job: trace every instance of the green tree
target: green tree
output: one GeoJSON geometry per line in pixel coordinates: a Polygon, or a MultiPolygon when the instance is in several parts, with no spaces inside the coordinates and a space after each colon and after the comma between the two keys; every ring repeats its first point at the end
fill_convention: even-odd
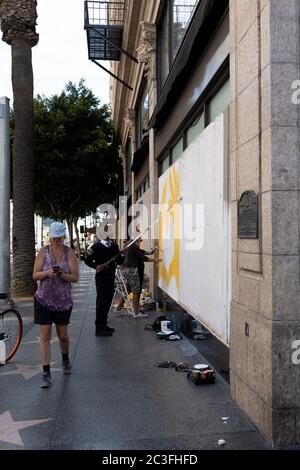
{"type": "Polygon", "coordinates": [[[34,100],[34,159],[35,181],[34,188],[36,213],[44,217],[49,217],[59,220],[66,219],[70,224],[79,217],[83,217],[95,211],[101,203],[114,202],[117,193],[120,170],[120,161],[118,157],[117,144],[114,134],[108,106],[99,104],[99,100],[85,85],[82,79],[77,86],[70,81],[65,87],[61,94],[47,98],[39,96],[34,100]]]}
{"type": "Polygon", "coordinates": [[[35,284],[32,279],[32,272],[35,253],[34,244],[33,181],[33,143],[32,134],[33,106],[33,78],[31,48],[37,44],[39,37],[35,30],[37,15],[36,8],[37,4],[36,0],[0,0],[0,9],[1,29],[3,33],[3,41],[11,45],[12,65],[12,82],[14,102],[13,180],[13,203],[14,207],[13,218],[13,262],[12,291],[14,296],[24,296],[33,295],[35,284]]]}

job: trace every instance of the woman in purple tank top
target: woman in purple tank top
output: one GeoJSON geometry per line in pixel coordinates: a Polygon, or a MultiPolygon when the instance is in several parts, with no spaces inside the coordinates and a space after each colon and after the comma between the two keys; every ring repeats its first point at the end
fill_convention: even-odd
{"type": "Polygon", "coordinates": [[[79,278],[78,263],[75,252],[63,243],[66,231],[65,225],[59,222],[53,222],[50,228],[50,244],[40,249],[36,257],[33,274],[33,279],[38,282],[38,288],[34,297],[35,309],[34,313],[35,323],[40,325],[40,348],[43,373],[41,387],[46,388],[51,386],[50,360],[50,343],[52,332],[52,323],[55,323],[60,345],[62,356],[62,366],[64,374],[71,374],[71,364],[69,358],[69,347],[68,326],[73,304],[71,292],[71,283],[77,282],[79,278]]]}

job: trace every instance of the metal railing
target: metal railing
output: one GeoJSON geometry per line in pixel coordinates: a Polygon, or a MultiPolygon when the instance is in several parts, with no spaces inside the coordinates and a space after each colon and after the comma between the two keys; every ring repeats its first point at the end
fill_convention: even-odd
{"type": "Polygon", "coordinates": [[[124,19],[124,15],[125,1],[97,1],[85,0],[85,28],[92,27],[102,26],[111,27],[116,27],[123,28],[124,19]]]}

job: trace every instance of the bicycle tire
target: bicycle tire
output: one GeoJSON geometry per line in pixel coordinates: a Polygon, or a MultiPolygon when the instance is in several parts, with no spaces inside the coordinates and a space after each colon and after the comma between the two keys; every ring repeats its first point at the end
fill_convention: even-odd
{"type": "Polygon", "coordinates": [[[18,349],[22,338],[23,330],[23,322],[20,314],[17,310],[13,309],[6,309],[0,313],[0,332],[3,332],[5,334],[6,350],[6,362],[8,362],[14,355],[18,349]],[[4,331],[1,330],[4,329],[4,331]]]}

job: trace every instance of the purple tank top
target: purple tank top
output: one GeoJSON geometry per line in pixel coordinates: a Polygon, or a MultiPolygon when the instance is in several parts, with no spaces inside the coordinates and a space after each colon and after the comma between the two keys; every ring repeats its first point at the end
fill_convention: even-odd
{"type": "MultiPolygon", "coordinates": [[[[71,293],[71,283],[64,280],[60,277],[55,278],[49,278],[39,281],[38,289],[35,294],[35,297],[38,302],[45,307],[53,311],[67,311],[72,307],[73,303],[71,293]]],[[[42,267],[42,271],[50,270],[55,263],[50,253],[49,246],[45,246],[45,253],[42,267]]],[[[59,265],[65,273],[70,273],[70,269],[68,257],[69,251],[69,247],[64,246],[64,253],[63,258],[59,265]]]]}

